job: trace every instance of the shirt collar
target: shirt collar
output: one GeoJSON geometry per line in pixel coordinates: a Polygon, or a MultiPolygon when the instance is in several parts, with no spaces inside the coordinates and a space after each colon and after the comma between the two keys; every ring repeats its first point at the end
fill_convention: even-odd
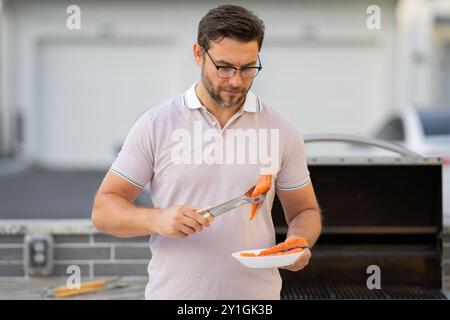
{"type": "MultiPolygon", "coordinates": [[[[190,109],[198,109],[203,107],[197,96],[195,89],[197,83],[196,81],[183,95],[183,102],[184,106],[190,109]]],[[[258,97],[253,93],[249,91],[246,96],[245,102],[244,103],[242,109],[247,112],[259,112],[261,109],[261,105],[258,97]]]]}

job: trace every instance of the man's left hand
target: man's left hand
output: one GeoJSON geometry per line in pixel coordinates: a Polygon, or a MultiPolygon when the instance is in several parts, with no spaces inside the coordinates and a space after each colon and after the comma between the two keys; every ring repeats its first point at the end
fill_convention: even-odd
{"type": "Polygon", "coordinates": [[[300,256],[293,264],[283,267],[280,268],[282,269],[286,269],[292,271],[298,271],[304,269],[308,264],[312,254],[311,255],[311,251],[307,248],[305,248],[303,253],[300,256]]]}

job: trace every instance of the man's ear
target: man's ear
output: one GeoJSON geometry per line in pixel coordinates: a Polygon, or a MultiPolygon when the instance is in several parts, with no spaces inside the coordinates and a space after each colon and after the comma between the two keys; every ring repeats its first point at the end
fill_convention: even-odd
{"type": "Polygon", "coordinates": [[[195,61],[198,66],[202,66],[203,60],[202,52],[203,50],[199,44],[198,43],[194,43],[193,48],[193,50],[195,61]]]}

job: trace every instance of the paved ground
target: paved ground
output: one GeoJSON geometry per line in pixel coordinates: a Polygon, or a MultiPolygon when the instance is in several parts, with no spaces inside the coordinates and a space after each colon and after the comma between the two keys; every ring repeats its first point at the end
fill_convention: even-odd
{"type": "MultiPolygon", "coordinates": [[[[2,166],[0,162],[0,219],[62,219],[76,219],[89,218],[95,194],[107,170],[85,171],[65,171],[49,170],[38,168],[28,168],[24,166],[10,164],[2,166]]],[[[136,201],[140,205],[152,203],[147,193],[143,193],[136,201]]]]}

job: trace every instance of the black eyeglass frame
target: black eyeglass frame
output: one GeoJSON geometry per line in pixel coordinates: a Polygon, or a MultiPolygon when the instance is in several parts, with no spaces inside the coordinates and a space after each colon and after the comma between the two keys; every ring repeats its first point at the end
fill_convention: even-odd
{"type": "Polygon", "coordinates": [[[259,66],[253,67],[248,67],[238,68],[233,66],[229,66],[217,65],[214,60],[209,53],[207,49],[203,46],[202,49],[206,52],[214,66],[216,67],[217,71],[217,76],[221,78],[231,78],[235,75],[238,70],[241,71],[241,76],[244,78],[249,78],[247,79],[255,78],[261,70],[262,68],[262,64],[258,53],[258,58],[259,66]],[[234,69],[233,74],[230,76],[220,76],[219,74],[219,70],[225,68],[230,69],[234,69]],[[248,70],[251,69],[255,69],[257,70],[254,76],[248,77],[244,77],[242,71],[244,70],[248,70]]]}

